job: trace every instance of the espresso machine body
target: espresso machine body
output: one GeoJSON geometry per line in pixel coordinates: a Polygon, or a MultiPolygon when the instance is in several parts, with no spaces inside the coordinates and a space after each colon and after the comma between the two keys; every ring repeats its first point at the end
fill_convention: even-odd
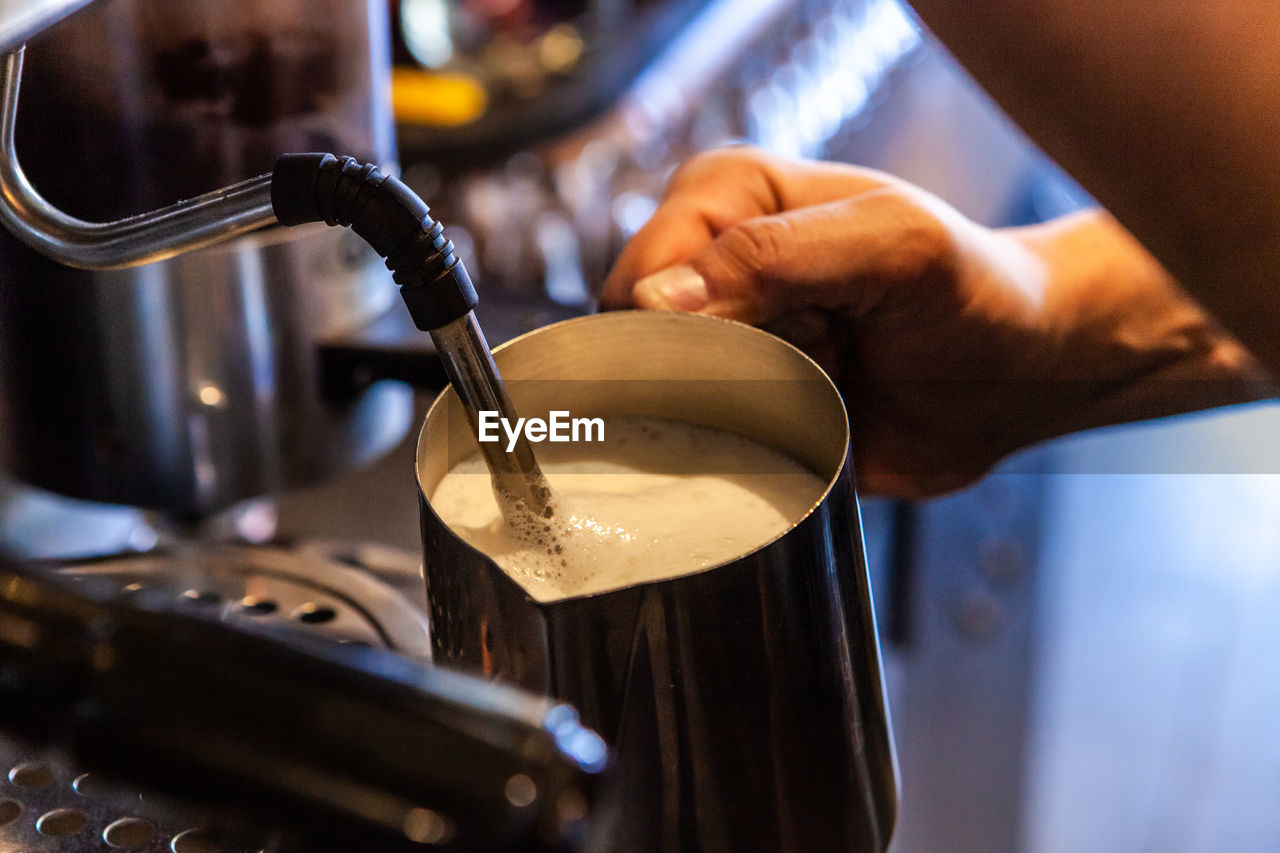
{"type": "MultiPolygon", "coordinates": [[[[375,255],[354,234],[317,225],[313,229],[270,230],[145,266],[110,270],[76,270],[47,260],[5,233],[0,243],[0,464],[20,480],[70,496],[203,516],[245,498],[317,481],[378,454],[398,441],[411,420],[410,390],[383,383],[338,401],[322,395],[316,352],[321,340],[359,328],[391,307],[395,289],[375,255]]],[[[35,188],[56,207],[87,221],[118,220],[266,172],[282,150],[341,150],[381,163],[394,162],[394,135],[388,104],[385,5],[374,0],[102,0],[29,41],[15,142],[21,163],[35,188]]]]}

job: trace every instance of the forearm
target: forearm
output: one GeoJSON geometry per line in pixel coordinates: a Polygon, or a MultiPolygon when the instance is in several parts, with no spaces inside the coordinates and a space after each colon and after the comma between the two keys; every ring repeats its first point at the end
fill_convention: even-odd
{"type": "Polygon", "coordinates": [[[1042,261],[1049,280],[1040,322],[1047,346],[1039,356],[1049,367],[1044,374],[1061,387],[1052,397],[1062,405],[1044,422],[1054,434],[1262,399],[1274,393],[1265,370],[1246,349],[1181,289],[1169,273],[1115,220],[1100,211],[1088,211],[1045,224],[1004,232],[1042,261]]]}
{"type": "Polygon", "coordinates": [[[957,3],[952,0],[914,0],[913,5],[953,52],[1024,129],[1090,191],[1181,281],[1187,292],[1208,309],[1276,375],[1280,373],[1280,99],[1280,6],[1247,0],[1226,0],[1205,4],[1152,4],[1143,0],[988,0],[982,3],[957,3]]]}

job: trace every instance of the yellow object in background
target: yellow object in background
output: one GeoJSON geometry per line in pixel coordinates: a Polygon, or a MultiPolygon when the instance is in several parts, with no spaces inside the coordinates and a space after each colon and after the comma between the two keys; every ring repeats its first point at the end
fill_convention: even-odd
{"type": "Polygon", "coordinates": [[[394,68],[392,74],[392,100],[395,119],[402,123],[453,127],[467,124],[482,116],[487,107],[488,98],[484,86],[476,79],[465,74],[433,72],[401,68],[394,68]]]}

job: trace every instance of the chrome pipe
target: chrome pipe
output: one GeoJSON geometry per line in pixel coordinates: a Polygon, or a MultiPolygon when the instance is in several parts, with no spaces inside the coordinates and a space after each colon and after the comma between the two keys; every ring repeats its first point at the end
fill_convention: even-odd
{"type": "Polygon", "coordinates": [[[90,223],[68,215],[45,200],[28,181],[17,159],[15,132],[24,49],[20,47],[4,56],[3,87],[0,91],[0,223],[33,249],[65,265],[88,269],[111,269],[146,264],[220,242],[276,222],[271,203],[271,177],[269,173],[153,211],[111,222],[90,223]]]}
{"type": "Polygon", "coordinates": [[[89,4],[93,0],[0,0],[0,51],[7,51],[19,47],[29,39],[68,15],[89,4]]]}
{"type": "MultiPolygon", "coordinates": [[[[510,423],[516,421],[515,410],[493,360],[490,349],[472,311],[465,316],[430,332],[452,387],[462,402],[473,435],[478,435],[480,411],[495,411],[510,423]]],[[[552,495],[527,439],[521,434],[512,453],[506,452],[500,443],[480,442],[479,446],[491,474],[495,488],[509,500],[522,501],[534,515],[550,517],[552,495]]],[[[507,503],[500,500],[505,512],[507,503]]]]}

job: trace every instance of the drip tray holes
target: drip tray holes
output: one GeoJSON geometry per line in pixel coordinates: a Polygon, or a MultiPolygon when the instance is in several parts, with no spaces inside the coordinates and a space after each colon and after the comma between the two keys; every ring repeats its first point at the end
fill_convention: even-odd
{"type": "Polygon", "coordinates": [[[37,831],[45,835],[59,837],[73,835],[88,827],[89,819],[87,815],[77,809],[67,808],[60,808],[45,813],[36,822],[37,831]]]}
{"type": "Polygon", "coordinates": [[[240,600],[241,610],[248,615],[257,616],[264,616],[274,613],[279,609],[279,605],[274,600],[252,596],[247,596],[240,600]]]}
{"type": "Polygon", "coordinates": [[[16,786],[24,788],[36,788],[44,786],[53,781],[53,773],[48,767],[40,763],[26,762],[13,767],[8,775],[9,781],[16,786]]]}
{"type": "Polygon", "coordinates": [[[174,853],[220,853],[225,849],[214,834],[206,830],[200,829],[192,829],[180,833],[172,839],[169,848],[174,853]]]}
{"type": "Polygon", "coordinates": [[[129,817],[116,820],[104,829],[102,835],[104,841],[110,846],[116,848],[125,848],[141,846],[151,841],[156,833],[155,826],[145,819],[129,817]]]}
{"type": "Polygon", "coordinates": [[[104,798],[119,793],[120,787],[96,773],[85,773],[76,777],[72,783],[72,789],[82,796],[92,798],[104,798]]]}
{"type": "Polygon", "coordinates": [[[306,603],[297,608],[292,615],[296,620],[309,624],[322,624],[331,622],[336,618],[337,614],[333,608],[313,603],[306,603]]]}

